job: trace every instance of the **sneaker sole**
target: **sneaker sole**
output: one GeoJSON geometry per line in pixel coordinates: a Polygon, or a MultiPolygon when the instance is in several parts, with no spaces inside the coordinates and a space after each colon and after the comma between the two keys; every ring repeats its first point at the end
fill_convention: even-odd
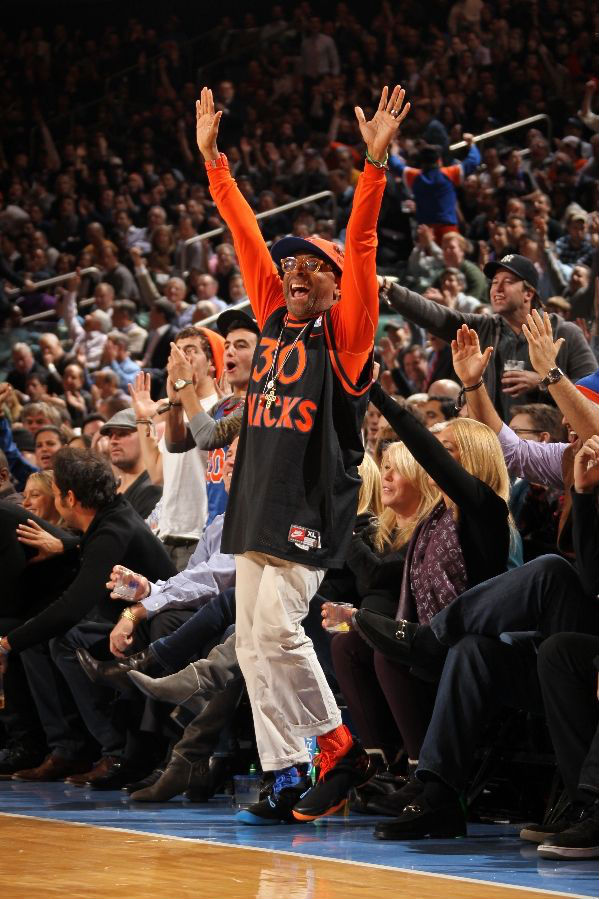
{"type": "Polygon", "coordinates": [[[240,810],[234,817],[235,822],[243,824],[247,826],[279,826],[291,823],[287,820],[281,819],[268,819],[255,815],[247,810],[240,810]]]}
{"type": "Polygon", "coordinates": [[[294,809],[292,812],[294,818],[299,821],[312,821],[333,814],[343,808],[348,802],[348,798],[345,798],[338,803],[324,811],[317,814],[311,815],[298,812],[294,809]]]}
{"type": "Polygon", "coordinates": [[[599,858],[599,846],[587,847],[582,848],[553,846],[540,844],[537,851],[542,858],[567,859],[579,859],[579,860],[599,858]]]}

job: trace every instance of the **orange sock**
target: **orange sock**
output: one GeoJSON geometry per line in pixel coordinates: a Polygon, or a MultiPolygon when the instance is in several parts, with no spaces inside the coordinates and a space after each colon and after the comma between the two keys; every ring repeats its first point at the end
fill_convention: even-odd
{"type": "Polygon", "coordinates": [[[317,738],[319,748],[326,751],[341,755],[345,755],[353,745],[353,739],[349,730],[346,725],[342,724],[340,726],[317,738]]]}

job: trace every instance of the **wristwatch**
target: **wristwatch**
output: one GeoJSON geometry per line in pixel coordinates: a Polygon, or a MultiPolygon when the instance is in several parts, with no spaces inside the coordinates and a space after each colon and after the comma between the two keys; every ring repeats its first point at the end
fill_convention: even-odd
{"type": "Polygon", "coordinates": [[[193,384],[193,380],[180,378],[174,382],[173,386],[175,391],[179,391],[185,387],[189,385],[193,384]]]}
{"type": "Polygon", "coordinates": [[[546,376],[540,380],[539,384],[539,388],[544,391],[547,391],[548,387],[560,381],[563,376],[563,373],[560,368],[556,367],[550,369],[546,376]]]}

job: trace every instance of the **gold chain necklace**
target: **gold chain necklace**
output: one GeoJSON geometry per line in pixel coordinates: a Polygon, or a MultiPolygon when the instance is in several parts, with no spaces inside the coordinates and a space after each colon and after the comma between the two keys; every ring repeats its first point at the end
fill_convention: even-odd
{"type": "Polygon", "coordinates": [[[309,320],[303,327],[291,345],[289,350],[284,360],[277,370],[277,363],[283,334],[288,322],[288,315],[286,315],[284,321],[283,326],[279,335],[273,356],[273,360],[267,376],[266,382],[259,400],[260,404],[270,410],[271,405],[276,404],[276,383],[295,347],[310,323],[309,320]]]}

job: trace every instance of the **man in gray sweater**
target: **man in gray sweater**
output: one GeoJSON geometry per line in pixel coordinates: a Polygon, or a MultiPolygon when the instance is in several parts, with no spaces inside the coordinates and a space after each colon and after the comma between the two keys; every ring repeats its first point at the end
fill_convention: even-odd
{"type": "MultiPolygon", "coordinates": [[[[534,371],[530,361],[527,342],[521,328],[532,308],[543,308],[538,292],[538,272],[533,263],[525,257],[509,253],[503,259],[486,264],[484,274],[491,279],[490,296],[493,314],[464,313],[437,304],[397,284],[388,285],[384,278],[381,286],[390,306],[405,318],[450,343],[463,323],[477,332],[482,350],[491,344],[494,348],[493,357],[484,375],[486,388],[500,417],[505,421],[510,419],[511,404],[546,402],[547,393],[542,390],[539,375],[534,371]]],[[[558,367],[574,382],[596,370],[598,363],[581,330],[575,323],[565,321],[558,315],[550,315],[554,339],[564,338],[557,359],[558,367]]]]}

